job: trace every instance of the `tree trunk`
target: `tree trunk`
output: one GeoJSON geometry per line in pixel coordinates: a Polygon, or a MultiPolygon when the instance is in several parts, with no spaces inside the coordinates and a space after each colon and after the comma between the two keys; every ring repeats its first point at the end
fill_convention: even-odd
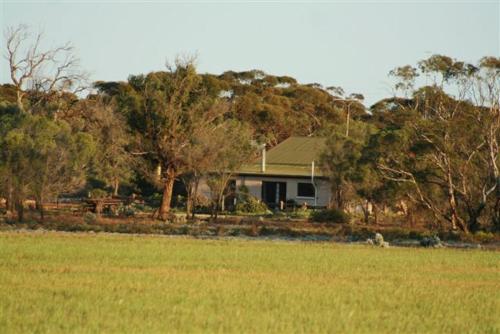
{"type": "Polygon", "coordinates": [[[18,89],[17,92],[17,106],[20,111],[24,113],[25,111],[25,109],[22,100],[24,94],[21,93],[20,89],[18,89]]]}
{"type": "Polygon", "coordinates": [[[378,225],[378,215],[379,209],[373,202],[372,205],[374,217],[374,224],[377,225],[378,225]]]}
{"type": "Polygon", "coordinates": [[[496,231],[500,231],[500,198],[497,197],[493,211],[493,216],[492,221],[494,230],[496,231]]]}
{"type": "Polygon", "coordinates": [[[24,218],[24,208],[23,201],[21,200],[17,200],[15,205],[17,213],[18,219],[19,222],[23,222],[24,218]]]}
{"type": "Polygon", "coordinates": [[[97,199],[96,202],[95,206],[95,210],[96,216],[100,218],[103,210],[103,199],[97,199]]]}
{"type": "Polygon", "coordinates": [[[118,179],[114,179],[113,182],[113,196],[117,197],[118,195],[119,185],[119,181],[118,179]]]}
{"type": "Polygon", "coordinates": [[[186,217],[190,217],[192,212],[192,200],[193,202],[192,195],[192,190],[190,187],[187,192],[186,207],[186,217]]]}
{"type": "Polygon", "coordinates": [[[40,217],[42,222],[43,222],[45,217],[44,216],[44,210],[43,203],[40,203],[39,208],[40,217]]]}
{"type": "Polygon", "coordinates": [[[191,216],[193,220],[195,218],[195,214],[197,202],[198,190],[199,183],[199,179],[197,179],[194,186],[194,192],[192,200],[192,211],[191,216]]]}
{"type": "Polygon", "coordinates": [[[220,211],[221,196],[218,192],[215,196],[217,198],[213,199],[212,206],[212,208],[211,217],[214,218],[214,221],[217,221],[218,215],[219,209],[220,211]]]}
{"type": "Polygon", "coordinates": [[[349,137],[349,133],[350,121],[350,113],[349,106],[347,111],[346,126],[346,131],[345,136],[348,137],[349,137]]]}
{"type": "Polygon", "coordinates": [[[13,194],[13,188],[11,182],[11,180],[9,179],[7,187],[6,207],[7,212],[12,212],[14,211],[14,207],[13,194]]]}
{"type": "Polygon", "coordinates": [[[447,177],[448,185],[448,200],[450,208],[450,220],[453,230],[457,230],[457,227],[464,232],[467,233],[469,232],[464,222],[460,217],[458,213],[457,204],[454,189],[450,164],[448,163],[447,177]]]}
{"type": "Polygon", "coordinates": [[[409,220],[409,226],[413,228],[415,224],[415,220],[414,216],[413,211],[412,209],[408,209],[407,211],[406,218],[408,222],[409,220]]]}
{"type": "Polygon", "coordinates": [[[169,166],[166,171],[166,179],[163,190],[163,194],[161,203],[158,215],[159,219],[163,220],[167,220],[168,216],[170,212],[170,207],[172,196],[173,187],[175,179],[175,171],[173,167],[169,166]]]}
{"type": "Polygon", "coordinates": [[[336,209],[342,210],[344,209],[344,205],[343,190],[341,185],[337,185],[339,186],[335,189],[335,201],[334,205],[336,206],[336,209]]]}
{"type": "Polygon", "coordinates": [[[369,218],[370,214],[369,205],[370,202],[367,200],[365,200],[365,205],[362,206],[363,211],[364,215],[364,219],[366,225],[367,224],[369,223],[369,218]]]}
{"type": "Polygon", "coordinates": [[[43,198],[41,197],[37,199],[36,200],[36,208],[38,209],[40,216],[41,221],[43,222],[44,220],[44,215],[43,198]]]}
{"type": "Polygon", "coordinates": [[[469,212],[468,229],[472,232],[476,232],[480,229],[479,218],[482,212],[486,205],[483,201],[482,203],[480,203],[476,209],[473,209],[469,210],[469,212]]]}

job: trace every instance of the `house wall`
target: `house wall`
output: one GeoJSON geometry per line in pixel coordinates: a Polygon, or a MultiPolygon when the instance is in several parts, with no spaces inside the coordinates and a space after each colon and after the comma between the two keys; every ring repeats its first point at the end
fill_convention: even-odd
{"type": "MultiPolygon", "coordinates": [[[[310,183],[310,178],[296,178],[276,177],[242,176],[236,176],[235,179],[237,188],[243,185],[247,187],[251,195],[261,200],[262,181],[277,182],[286,182],[287,186],[287,192],[286,196],[287,200],[292,199],[297,202],[297,204],[301,205],[305,203],[309,206],[314,206],[314,198],[309,198],[299,197],[297,194],[298,183],[310,183]]],[[[317,198],[316,205],[322,207],[326,207],[330,201],[331,195],[331,189],[329,180],[319,179],[315,180],[317,192],[316,194],[317,198]]],[[[201,180],[198,190],[199,194],[209,198],[211,197],[210,190],[205,180],[201,180]]]]}
{"type": "MultiPolygon", "coordinates": [[[[236,176],[236,183],[237,187],[244,185],[248,188],[250,194],[261,200],[261,193],[262,181],[277,182],[286,182],[287,186],[287,191],[286,198],[295,200],[299,204],[303,204],[305,203],[309,206],[314,206],[314,198],[309,198],[299,197],[297,194],[298,183],[310,183],[310,178],[297,178],[275,177],[243,176],[236,176]]],[[[318,206],[327,206],[330,201],[331,195],[331,189],[329,181],[322,179],[316,179],[315,182],[317,187],[317,191],[316,195],[317,199],[316,204],[318,206]]]]}

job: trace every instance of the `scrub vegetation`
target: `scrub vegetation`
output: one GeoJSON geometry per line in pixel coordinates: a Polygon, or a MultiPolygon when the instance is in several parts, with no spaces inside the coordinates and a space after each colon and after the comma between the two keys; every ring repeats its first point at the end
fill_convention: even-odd
{"type": "MultiPolygon", "coordinates": [[[[208,213],[216,219],[222,212],[269,214],[268,208],[235,188],[231,183],[240,167],[256,158],[264,144],[270,149],[293,135],[326,138],[326,146],[317,162],[324,176],[330,180],[332,194],[327,211],[303,218],[344,223],[353,219],[368,225],[389,224],[396,215],[403,222],[399,227],[424,226],[433,232],[447,230],[469,235],[477,233],[498,233],[500,227],[500,58],[487,56],[470,63],[444,55],[435,54],[414,64],[399,66],[389,73],[394,85],[394,94],[369,106],[365,106],[363,95],[313,83],[305,84],[285,75],[277,76],[258,70],[237,72],[228,70],[220,74],[198,73],[194,57],[180,57],[160,71],[132,75],[122,82],[89,81],[70,43],[48,50],[42,49],[41,36],[23,25],[6,29],[4,47],[9,65],[11,83],[0,85],[0,211],[7,219],[22,222],[35,214],[44,222],[48,207],[59,206],[59,199],[90,200],[98,217],[106,207],[116,207],[139,198],[153,209],[147,211],[153,219],[175,222],[174,210],[182,209],[193,221],[196,213],[208,213]],[[210,196],[200,196],[201,180],[206,181],[210,196]]],[[[129,217],[135,212],[130,206],[109,213],[129,217]]]]}

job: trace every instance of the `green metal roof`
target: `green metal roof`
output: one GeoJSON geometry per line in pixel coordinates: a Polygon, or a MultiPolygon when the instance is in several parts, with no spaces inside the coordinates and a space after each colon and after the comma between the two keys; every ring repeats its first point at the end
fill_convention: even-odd
{"type": "Polygon", "coordinates": [[[315,176],[319,177],[323,176],[322,172],[318,166],[320,156],[325,146],[326,138],[322,137],[290,137],[273,148],[266,152],[266,168],[265,172],[261,172],[261,157],[248,164],[242,166],[238,173],[243,174],[270,176],[302,176],[311,177],[312,161],[315,161],[315,176]]]}

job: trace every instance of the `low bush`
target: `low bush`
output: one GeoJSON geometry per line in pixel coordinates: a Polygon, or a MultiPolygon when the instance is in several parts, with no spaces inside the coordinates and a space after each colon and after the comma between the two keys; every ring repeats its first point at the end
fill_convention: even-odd
{"type": "Polygon", "coordinates": [[[474,234],[474,239],[479,242],[481,243],[485,243],[490,242],[495,240],[495,236],[493,233],[489,232],[479,231],[474,234]]]}
{"type": "Polygon", "coordinates": [[[442,242],[438,235],[434,235],[430,237],[425,237],[420,240],[420,245],[423,247],[427,247],[440,248],[444,246],[442,243],[442,242]]]}
{"type": "Polygon", "coordinates": [[[315,222],[332,223],[345,224],[349,222],[350,220],[350,215],[345,212],[341,210],[337,209],[324,209],[326,210],[314,211],[311,215],[311,219],[315,222]]]}
{"type": "Polygon", "coordinates": [[[216,228],[216,235],[219,236],[225,236],[227,232],[225,227],[221,225],[218,225],[216,228]]]}
{"type": "Polygon", "coordinates": [[[148,205],[140,203],[132,203],[131,206],[137,213],[141,212],[150,213],[154,211],[155,209],[152,207],[148,205]]]}
{"type": "Polygon", "coordinates": [[[89,194],[90,194],[90,197],[96,199],[105,198],[109,196],[109,193],[106,191],[102,189],[96,188],[97,189],[92,189],[89,194]]]}
{"type": "Polygon", "coordinates": [[[269,209],[266,204],[260,201],[253,196],[249,195],[245,196],[241,196],[238,200],[234,210],[238,213],[246,213],[261,214],[265,214],[269,213],[269,209]]]}
{"type": "Polygon", "coordinates": [[[132,217],[136,215],[136,209],[131,205],[123,205],[123,204],[119,206],[117,210],[118,215],[125,217],[132,217]]]}
{"type": "Polygon", "coordinates": [[[289,217],[291,218],[306,219],[310,218],[313,211],[310,210],[305,208],[299,208],[289,213],[289,217]]]}
{"type": "Polygon", "coordinates": [[[95,214],[91,212],[87,212],[83,214],[83,219],[86,224],[95,224],[97,222],[97,218],[96,214],[95,214]]]}

